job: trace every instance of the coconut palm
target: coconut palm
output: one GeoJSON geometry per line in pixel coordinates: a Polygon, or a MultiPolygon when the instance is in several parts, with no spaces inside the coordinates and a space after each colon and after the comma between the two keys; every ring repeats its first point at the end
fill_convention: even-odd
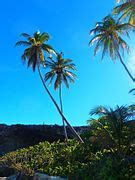
{"type": "MultiPolygon", "coordinates": [[[[105,132],[106,135],[109,136],[113,143],[112,144],[117,146],[119,149],[120,150],[121,145],[124,145],[129,143],[129,139],[126,138],[130,137],[128,135],[128,129],[127,122],[131,120],[135,120],[135,104],[128,106],[123,106],[119,107],[118,105],[115,109],[104,107],[106,106],[99,106],[95,108],[90,111],[90,115],[94,115],[98,116],[98,119],[92,119],[94,123],[96,123],[98,128],[96,129],[101,133],[105,132]]],[[[88,121],[91,122],[91,121],[92,120],[88,121]]],[[[111,142],[110,140],[109,142],[111,142]]]]}
{"type": "Polygon", "coordinates": [[[117,20],[116,20],[110,15],[104,18],[102,22],[99,22],[97,23],[95,28],[90,31],[90,34],[95,36],[90,40],[89,44],[92,45],[95,43],[96,45],[94,51],[94,55],[96,55],[100,47],[102,50],[102,60],[107,52],[109,54],[111,58],[111,59],[115,61],[117,59],[119,59],[121,63],[124,67],[126,71],[130,77],[133,81],[134,82],[135,80],[126,66],[122,59],[121,53],[120,53],[121,51],[123,56],[124,54],[125,49],[128,53],[129,51],[129,47],[128,45],[121,36],[124,35],[129,36],[129,32],[128,34],[129,29],[129,25],[126,23],[122,24],[117,20]]]}
{"type": "MultiPolygon", "coordinates": [[[[70,82],[74,83],[74,79],[76,78],[76,75],[71,71],[76,70],[75,65],[72,61],[71,59],[65,59],[62,57],[62,53],[58,54],[57,55],[56,61],[55,61],[51,59],[50,61],[46,61],[46,65],[49,69],[49,70],[45,75],[45,81],[49,81],[49,84],[51,84],[54,79],[54,88],[55,90],[59,89],[59,93],[60,105],[61,111],[63,114],[63,110],[62,93],[62,83],[64,83],[65,84],[67,88],[69,88],[69,84],[70,82]]],[[[64,120],[62,117],[64,132],[66,141],[68,139],[67,134],[66,127],[64,121],[64,120]]]]}
{"type": "Polygon", "coordinates": [[[129,24],[133,26],[134,28],[135,26],[135,1],[133,0],[126,0],[121,2],[123,3],[119,5],[114,8],[114,14],[122,14],[120,18],[121,20],[129,18],[128,19],[129,24]]]}
{"type": "Polygon", "coordinates": [[[16,46],[20,46],[21,45],[26,46],[26,48],[23,53],[22,58],[22,59],[25,63],[27,60],[27,63],[28,67],[32,67],[33,71],[35,71],[37,67],[40,78],[46,91],[50,97],[53,102],[59,113],[65,121],[74,134],[78,139],[79,141],[83,142],[83,140],[81,138],[70,124],[65,117],[61,111],[57,103],[51,94],[46,85],[44,81],[40,67],[45,67],[45,58],[44,53],[52,53],[56,54],[55,50],[49,45],[48,46],[47,42],[49,39],[49,34],[47,33],[43,33],[37,32],[32,36],[28,35],[30,34],[24,33],[22,35],[26,40],[17,41],[16,46]]]}
{"type": "Polygon", "coordinates": [[[36,67],[40,67],[41,63],[43,66],[45,63],[44,52],[46,52],[50,54],[51,52],[55,53],[55,50],[48,44],[45,43],[50,39],[49,34],[45,33],[35,32],[33,36],[30,36],[30,35],[26,33],[22,33],[21,36],[22,36],[27,40],[21,40],[16,43],[16,46],[25,46],[26,48],[22,56],[22,60],[25,62],[27,60],[28,60],[27,64],[29,68],[31,66],[34,72],[36,68],[36,67]]]}

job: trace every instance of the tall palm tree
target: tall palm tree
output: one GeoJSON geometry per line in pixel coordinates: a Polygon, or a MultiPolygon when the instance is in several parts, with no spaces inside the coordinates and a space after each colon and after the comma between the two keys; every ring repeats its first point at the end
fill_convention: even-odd
{"type": "Polygon", "coordinates": [[[133,26],[134,28],[135,26],[135,1],[133,0],[126,0],[121,2],[123,3],[119,5],[114,8],[114,14],[122,14],[120,18],[121,20],[129,18],[128,19],[129,24],[133,26]]]}
{"type": "MultiPolygon", "coordinates": [[[[57,55],[56,61],[55,61],[51,59],[50,61],[46,61],[46,65],[49,69],[49,70],[45,75],[45,81],[50,81],[49,84],[51,84],[54,79],[54,88],[55,90],[59,89],[59,93],[60,105],[61,111],[63,114],[63,109],[62,92],[62,83],[64,83],[68,89],[69,87],[69,82],[75,83],[74,82],[75,77],[76,79],[76,75],[71,71],[76,70],[75,65],[72,61],[71,59],[65,59],[62,57],[62,53],[58,54],[57,55]]],[[[66,128],[64,121],[64,120],[62,117],[64,132],[66,141],[68,138],[66,128]]]]}
{"type": "Polygon", "coordinates": [[[129,30],[129,25],[126,23],[122,24],[117,20],[116,20],[110,15],[104,18],[102,22],[99,22],[97,23],[95,28],[90,31],[91,36],[92,35],[94,34],[94,37],[90,40],[89,44],[92,45],[95,43],[96,45],[94,51],[94,55],[96,55],[100,47],[101,49],[102,47],[102,60],[107,52],[110,56],[112,60],[114,60],[119,59],[121,63],[124,67],[129,76],[133,81],[134,83],[135,79],[134,77],[133,77],[123,61],[122,58],[120,51],[122,52],[122,55],[124,55],[124,53],[125,49],[128,53],[129,51],[129,47],[128,45],[121,36],[124,35],[129,36],[128,32],[129,30]]]}
{"type": "MultiPolygon", "coordinates": [[[[128,106],[123,106],[119,107],[118,105],[115,109],[104,107],[106,106],[99,106],[95,108],[90,111],[90,115],[94,115],[98,116],[98,119],[92,119],[94,123],[96,123],[97,124],[99,128],[97,128],[101,133],[104,132],[108,135],[114,144],[112,145],[116,145],[119,149],[120,150],[121,145],[125,145],[125,143],[129,143],[128,138],[127,140],[128,132],[128,127],[127,122],[131,120],[135,120],[135,104],[128,106]]],[[[88,121],[91,122],[91,121],[92,120],[88,121]]]]}
{"type": "Polygon", "coordinates": [[[25,62],[27,59],[27,63],[28,67],[32,66],[33,71],[35,71],[37,66],[38,72],[44,87],[49,96],[57,109],[59,113],[65,121],[74,134],[78,139],[80,142],[84,142],[83,141],[81,138],[70,124],[65,117],[61,111],[57,103],[51,94],[46,85],[43,77],[41,71],[40,67],[42,66],[45,67],[45,58],[44,53],[49,53],[49,54],[53,52],[55,54],[56,54],[55,50],[49,45],[46,43],[49,39],[49,35],[46,33],[35,32],[33,36],[28,35],[30,34],[24,33],[23,32],[22,36],[27,39],[24,41],[22,40],[17,42],[16,45],[16,46],[20,46],[21,45],[26,46],[26,48],[22,56],[22,60],[25,62]]]}

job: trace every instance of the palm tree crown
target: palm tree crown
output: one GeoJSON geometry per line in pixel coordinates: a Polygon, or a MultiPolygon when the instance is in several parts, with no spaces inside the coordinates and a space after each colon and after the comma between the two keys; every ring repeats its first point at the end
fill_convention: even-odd
{"type": "Polygon", "coordinates": [[[135,27],[135,1],[133,0],[127,0],[123,1],[123,3],[119,5],[114,8],[114,14],[119,14],[123,13],[122,14],[120,18],[122,20],[126,18],[130,18],[128,20],[129,24],[135,27]]]}
{"type": "Polygon", "coordinates": [[[105,132],[105,134],[109,135],[109,137],[118,145],[119,149],[121,145],[125,142],[129,143],[128,139],[125,138],[127,138],[128,130],[127,122],[130,121],[135,120],[135,104],[128,106],[123,106],[119,107],[118,105],[115,109],[104,107],[106,106],[99,106],[95,108],[90,111],[90,115],[97,115],[98,117],[98,119],[92,119],[87,122],[90,122],[95,123],[96,126],[97,124],[98,130],[102,131],[100,132],[105,132]]]}
{"type": "Polygon", "coordinates": [[[103,22],[99,22],[97,23],[95,28],[90,31],[91,36],[92,35],[94,34],[94,36],[91,40],[89,44],[92,45],[95,43],[96,43],[95,50],[94,49],[94,54],[95,56],[99,49],[99,48],[103,48],[102,55],[102,59],[106,53],[109,53],[110,57],[114,60],[118,58],[119,58],[118,51],[122,50],[123,54],[125,49],[128,51],[129,51],[129,47],[126,42],[122,39],[121,35],[129,35],[128,33],[129,27],[127,23],[122,24],[118,21],[113,18],[113,17],[109,15],[110,16],[106,16],[103,20],[103,22]]]}
{"type": "Polygon", "coordinates": [[[46,73],[45,77],[45,81],[48,81],[49,79],[50,83],[49,83],[50,85],[55,78],[54,87],[56,89],[58,89],[62,83],[63,81],[64,83],[68,89],[69,87],[69,82],[75,83],[74,82],[74,78],[75,80],[76,76],[72,71],[72,70],[76,70],[75,65],[76,64],[72,63],[72,60],[70,59],[65,59],[62,57],[62,53],[58,54],[57,55],[56,61],[55,61],[51,59],[50,61],[46,61],[46,65],[50,70],[46,73]]]}
{"type": "Polygon", "coordinates": [[[44,32],[44,33],[37,32],[32,35],[34,36],[30,36],[29,34],[25,33],[20,34],[27,40],[22,40],[17,42],[16,45],[17,46],[18,46],[22,45],[27,47],[24,51],[23,55],[22,56],[22,60],[24,61],[28,60],[27,65],[32,67],[33,71],[35,71],[37,65],[41,64],[39,63],[43,63],[45,62],[44,53],[44,52],[51,53],[51,52],[55,53],[55,50],[49,45],[45,43],[49,40],[50,37],[49,34],[44,32]]]}
{"type": "Polygon", "coordinates": [[[119,106],[121,107],[117,106],[115,109],[104,107],[106,106],[99,106],[95,108],[90,111],[90,115],[98,115],[99,119],[100,118],[102,117],[102,119],[106,120],[110,121],[108,120],[113,120],[113,123],[118,124],[114,121],[124,122],[131,121],[129,120],[134,120],[135,116],[135,104],[127,106],[119,106]]]}
{"type": "Polygon", "coordinates": [[[128,23],[125,23],[121,24],[119,20],[115,20],[111,15],[107,16],[103,19],[103,22],[99,22],[97,23],[95,28],[90,31],[90,34],[94,34],[94,37],[91,39],[89,44],[92,45],[95,43],[96,43],[95,50],[94,49],[94,54],[95,56],[99,49],[100,48],[102,48],[102,60],[106,53],[110,53],[109,54],[112,60],[116,60],[118,58],[129,76],[132,80],[134,83],[135,81],[135,79],[128,69],[123,60],[120,53],[121,51],[123,56],[124,55],[124,51],[125,49],[128,53],[129,51],[129,47],[122,37],[122,35],[125,35],[129,37],[129,32],[128,34],[129,28],[130,28],[128,23]]]}

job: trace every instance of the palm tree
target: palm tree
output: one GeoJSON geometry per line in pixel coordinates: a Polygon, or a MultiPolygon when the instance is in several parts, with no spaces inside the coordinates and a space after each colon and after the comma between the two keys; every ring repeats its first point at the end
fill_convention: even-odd
{"type": "Polygon", "coordinates": [[[129,18],[128,19],[129,24],[133,26],[134,28],[135,26],[135,1],[133,0],[126,0],[121,2],[123,2],[123,3],[119,5],[114,8],[114,14],[122,14],[120,18],[121,20],[129,18]]]}
{"type": "MultiPolygon", "coordinates": [[[[99,106],[95,108],[90,111],[90,115],[94,115],[98,116],[98,119],[92,119],[92,123],[98,124],[97,125],[97,130],[101,132],[98,133],[102,133],[105,132],[106,135],[109,136],[113,143],[112,144],[117,146],[117,147],[120,151],[121,145],[129,144],[128,133],[128,127],[127,122],[131,120],[131,121],[134,120],[135,116],[135,104],[128,106],[123,106],[119,107],[118,105],[115,109],[104,107],[106,106],[99,106]]],[[[91,119],[88,121],[91,122],[91,119]]],[[[111,142],[110,140],[109,142],[111,142]]]]}
{"type": "MultiPolygon", "coordinates": [[[[45,81],[50,81],[49,84],[51,84],[54,79],[54,88],[55,90],[59,89],[60,108],[62,113],[63,113],[63,109],[62,94],[62,83],[64,83],[68,89],[69,87],[69,82],[75,83],[74,82],[75,77],[76,79],[76,75],[71,71],[76,70],[75,66],[76,65],[71,62],[73,61],[69,59],[65,59],[62,57],[62,53],[58,54],[57,55],[56,61],[55,61],[51,59],[51,61],[46,61],[46,65],[49,69],[49,70],[45,75],[45,81]]],[[[66,128],[64,121],[64,120],[62,117],[64,132],[66,141],[68,138],[66,128]]]]}
{"type": "Polygon", "coordinates": [[[99,22],[97,23],[95,28],[90,31],[91,36],[92,35],[94,34],[94,37],[90,40],[89,44],[92,45],[95,43],[96,45],[94,51],[94,55],[96,55],[100,47],[101,49],[102,47],[102,60],[107,52],[110,56],[112,60],[114,60],[119,59],[121,63],[124,67],[129,76],[133,81],[133,82],[135,81],[134,77],[133,77],[123,61],[121,56],[120,51],[122,51],[122,55],[124,55],[124,51],[125,49],[128,53],[129,51],[129,47],[127,43],[122,39],[121,35],[124,35],[129,36],[128,32],[129,30],[129,25],[126,23],[122,24],[117,20],[116,20],[110,15],[104,18],[102,22],[99,22]]]}
{"type": "Polygon", "coordinates": [[[20,46],[21,45],[26,46],[26,48],[22,56],[22,59],[25,63],[27,59],[27,63],[28,67],[32,66],[33,71],[35,71],[37,67],[40,78],[46,91],[57,109],[59,113],[65,121],[74,134],[80,142],[84,142],[83,141],[81,138],[70,124],[65,117],[61,111],[57,103],[51,94],[46,85],[44,81],[44,79],[42,75],[40,67],[45,67],[45,58],[44,53],[52,53],[56,54],[55,50],[49,45],[46,43],[49,39],[49,35],[46,33],[35,32],[33,36],[28,35],[30,34],[24,33],[23,32],[22,36],[27,39],[24,41],[22,40],[17,42],[16,45],[16,46],[20,46]]]}
{"type": "Polygon", "coordinates": [[[45,43],[50,39],[48,38],[50,38],[48,33],[43,33],[37,32],[32,36],[30,36],[30,35],[26,33],[22,33],[21,36],[23,36],[26,40],[17,41],[16,46],[23,46],[27,47],[24,51],[23,56],[22,54],[22,59],[25,63],[26,60],[28,60],[27,64],[29,68],[31,66],[34,72],[36,68],[36,67],[40,67],[41,63],[43,66],[45,63],[44,52],[46,52],[50,54],[51,52],[55,53],[55,50],[48,44],[45,43]]]}

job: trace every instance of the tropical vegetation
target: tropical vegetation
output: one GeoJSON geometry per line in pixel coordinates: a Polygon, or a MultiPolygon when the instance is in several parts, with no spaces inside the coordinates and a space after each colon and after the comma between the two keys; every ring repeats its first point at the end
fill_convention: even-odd
{"type": "MultiPolygon", "coordinates": [[[[52,143],[48,142],[40,142],[39,144],[8,153],[0,158],[0,175],[4,176],[11,171],[15,174],[24,174],[32,177],[37,172],[46,173],[50,175],[58,175],[67,177],[70,179],[90,180],[88,179],[99,180],[131,180],[135,179],[135,123],[135,104],[119,106],[114,108],[103,106],[98,106],[92,109],[89,114],[91,118],[88,120],[89,130],[81,135],[76,132],[64,115],[63,107],[62,88],[64,83],[68,89],[69,87],[69,83],[75,81],[76,76],[74,72],[76,69],[75,65],[71,59],[65,59],[62,53],[58,53],[48,42],[50,37],[48,33],[37,31],[32,36],[26,33],[22,33],[24,40],[17,41],[16,46],[25,46],[26,48],[22,55],[22,60],[27,63],[27,66],[32,68],[34,72],[38,69],[39,76],[45,90],[62,118],[66,142],[56,141],[52,143]],[[49,85],[54,84],[54,89],[59,91],[59,99],[60,103],[57,102],[52,95],[47,83],[49,80],[49,85]],[[76,139],[68,139],[65,122],[74,135],[76,139]]],[[[135,4],[134,0],[122,0],[124,1],[116,0],[120,4],[113,9],[113,14],[104,17],[102,21],[96,23],[96,26],[89,32],[93,36],[88,45],[95,45],[94,52],[95,56],[100,49],[102,50],[102,60],[107,53],[113,61],[120,61],[131,80],[135,83],[135,78],[130,71],[124,61],[124,54],[125,52],[129,53],[130,48],[126,40],[129,36],[131,31],[134,32],[135,22],[135,4]]],[[[129,92],[134,94],[135,88],[132,88],[129,92]]]]}
{"type": "Polygon", "coordinates": [[[26,38],[25,42],[24,40],[22,40],[17,42],[16,45],[16,46],[20,46],[21,45],[26,46],[26,48],[22,56],[22,60],[25,61],[27,60],[27,63],[28,67],[32,67],[33,71],[35,71],[37,67],[40,78],[45,89],[52,101],[57,109],[63,120],[64,121],[65,121],[71,130],[74,134],[77,139],[81,142],[83,142],[83,141],[79,135],[75,130],[70,124],[65,117],[61,111],[57,103],[51,94],[49,90],[46,85],[46,84],[42,75],[41,69],[40,67],[42,66],[44,68],[46,64],[45,61],[45,53],[51,55],[51,53],[56,54],[56,52],[51,46],[46,43],[49,39],[49,34],[47,33],[43,33],[37,32],[32,36],[30,36],[30,35],[26,33],[22,33],[22,36],[26,38]]]}
{"type": "MultiPolygon", "coordinates": [[[[50,61],[46,61],[46,65],[49,70],[45,73],[45,81],[49,81],[49,84],[50,86],[54,79],[54,88],[55,90],[59,89],[59,93],[60,107],[62,113],[63,113],[63,109],[62,92],[62,83],[64,83],[65,84],[67,88],[69,88],[69,84],[70,82],[74,83],[74,78],[75,80],[76,76],[72,71],[76,70],[75,65],[71,59],[65,59],[62,57],[62,53],[58,54],[56,60],[52,60],[54,59],[50,58],[49,57],[50,61]]],[[[64,120],[62,117],[63,125],[64,129],[65,139],[68,140],[68,138],[66,128],[64,121],[64,120]]]]}
{"type": "Polygon", "coordinates": [[[95,36],[90,40],[89,44],[92,45],[95,43],[94,55],[96,55],[96,54],[101,47],[102,51],[102,60],[107,52],[110,55],[111,59],[115,61],[117,59],[119,60],[125,69],[129,76],[132,80],[134,82],[135,80],[125,64],[122,58],[122,55],[124,55],[124,51],[130,52],[129,51],[129,47],[125,40],[122,37],[122,35],[129,36],[129,28],[130,28],[128,23],[122,23],[118,20],[116,20],[113,16],[109,15],[103,19],[103,22],[99,22],[97,23],[95,28],[90,31],[90,34],[95,36]]]}
{"type": "MultiPolygon", "coordinates": [[[[98,116],[98,119],[94,119],[94,118],[91,119],[87,122],[94,124],[97,129],[94,128],[94,133],[97,137],[98,140],[101,139],[100,145],[103,142],[106,142],[107,146],[118,148],[116,149],[120,152],[124,151],[123,150],[123,147],[126,146],[126,148],[129,147],[131,142],[130,141],[129,137],[132,136],[127,125],[127,122],[135,120],[134,119],[135,109],[135,105],[131,105],[129,106],[121,106],[120,108],[118,105],[115,109],[109,108],[103,106],[99,106],[91,110],[90,115],[94,115],[98,116]],[[97,136],[99,135],[100,137],[97,136]]],[[[104,143],[102,144],[105,145],[104,143]]]]}
{"type": "MultiPolygon", "coordinates": [[[[120,20],[123,20],[128,19],[128,23],[134,27],[135,27],[135,1],[133,0],[123,0],[125,1],[121,1],[121,2],[123,3],[119,5],[114,8],[114,14],[119,15],[120,13],[120,20]]],[[[119,0],[118,2],[117,0],[117,3],[120,2],[119,0]]]]}
{"type": "Polygon", "coordinates": [[[91,130],[81,135],[85,139],[85,143],[80,143],[74,140],[69,140],[65,147],[65,143],[56,142],[52,143],[46,142],[40,143],[37,145],[6,154],[5,156],[1,157],[0,162],[1,171],[0,173],[3,174],[10,170],[8,168],[12,169],[15,174],[24,174],[32,176],[35,172],[39,172],[46,173],[52,175],[56,175],[65,176],[70,179],[74,178],[79,179],[106,179],[104,180],[113,179],[134,179],[134,147],[132,141],[134,135],[135,138],[135,133],[130,125],[130,121],[134,120],[135,104],[130,106],[126,106],[118,107],[115,109],[108,108],[101,106],[94,109],[89,113],[96,114],[100,117],[98,119],[90,121],[91,125],[91,130]]]}

